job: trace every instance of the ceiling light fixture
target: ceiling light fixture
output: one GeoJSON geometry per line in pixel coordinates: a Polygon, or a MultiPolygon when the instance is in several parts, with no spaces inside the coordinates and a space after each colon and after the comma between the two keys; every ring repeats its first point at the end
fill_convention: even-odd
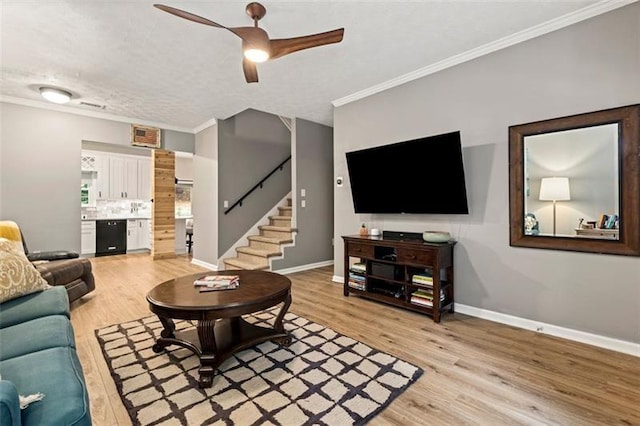
{"type": "Polygon", "coordinates": [[[245,58],[255,63],[260,63],[264,62],[269,58],[269,54],[265,51],[260,49],[246,49],[245,51],[244,49],[244,54],[245,58]]]}
{"type": "Polygon", "coordinates": [[[251,28],[250,30],[252,35],[250,39],[244,40],[242,44],[243,54],[246,59],[254,63],[262,63],[266,61],[270,58],[270,42],[267,33],[259,28],[251,28]]]}
{"type": "Polygon", "coordinates": [[[63,90],[50,87],[40,87],[40,93],[42,97],[51,102],[59,104],[63,104],[69,102],[72,96],[70,92],[63,90]]]}

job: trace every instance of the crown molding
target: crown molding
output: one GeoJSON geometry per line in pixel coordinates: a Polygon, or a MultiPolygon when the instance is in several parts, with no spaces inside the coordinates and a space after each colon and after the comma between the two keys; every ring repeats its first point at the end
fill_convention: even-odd
{"type": "Polygon", "coordinates": [[[636,2],[639,0],[603,0],[581,9],[537,25],[478,47],[395,78],[332,101],[333,107],[339,107],[415,80],[494,52],[523,42],[574,24],[636,2]]]}
{"type": "Polygon", "coordinates": [[[109,120],[119,122],[157,127],[162,129],[188,133],[197,133],[192,129],[153,121],[141,120],[137,118],[122,116],[96,111],[89,111],[83,110],[69,106],[55,104],[51,103],[0,95],[0,102],[4,102],[14,104],[67,113],[84,116],[109,120]]]}
{"type": "Polygon", "coordinates": [[[216,125],[217,121],[216,118],[211,118],[211,119],[192,129],[192,133],[196,134],[214,125],[216,125]]]}

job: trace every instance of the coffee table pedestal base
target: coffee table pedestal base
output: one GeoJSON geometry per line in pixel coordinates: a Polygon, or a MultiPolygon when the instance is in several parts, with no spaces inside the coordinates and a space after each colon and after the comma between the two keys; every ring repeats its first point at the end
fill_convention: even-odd
{"type": "Polygon", "coordinates": [[[177,331],[172,319],[159,317],[165,329],[152,348],[155,353],[162,352],[167,346],[176,345],[188,349],[198,356],[200,360],[199,372],[200,376],[199,384],[201,388],[211,387],[216,369],[227,359],[235,353],[254,346],[265,341],[270,340],[275,343],[287,346],[291,344],[291,338],[284,330],[281,319],[275,323],[276,328],[269,328],[253,325],[239,317],[214,320],[199,320],[195,330],[177,331]]]}

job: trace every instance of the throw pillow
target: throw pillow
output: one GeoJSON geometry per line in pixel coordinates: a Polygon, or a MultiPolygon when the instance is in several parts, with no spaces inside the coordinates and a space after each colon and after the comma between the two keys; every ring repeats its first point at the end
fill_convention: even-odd
{"type": "Polygon", "coordinates": [[[20,251],[25,252],[22,236],[20,229],[16,222],[8,220],[0,220],[0,238],[4,238],[8,240],[13,244],[16,249],[20,251]]]}
{"type": "Polygon", "coordinates": [[[4,238],[0,238],[0,303],[25,295],[50,288],[47,282],[29,261],[24,253],[20,252],[11,241],[4,238]]]}

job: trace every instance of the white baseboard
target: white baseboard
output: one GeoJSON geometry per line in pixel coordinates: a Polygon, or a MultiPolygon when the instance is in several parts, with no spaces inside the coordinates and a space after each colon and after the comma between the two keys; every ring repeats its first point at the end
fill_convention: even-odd
{"type": "MultiPolygon", "coordinates": [[[[514,316],[466,305],[455,303],[455,312],[492,321],[546,334],[615,351],[638,357],[640,357],[640,344],[576,330],[514,316]]],[[[339,283],[344,283],[344,277],[340,276],[334,275],[332,281],[339,283]]]]}
{"type": "Polygon", "coordinates": [[[640,358],[640,344],[607,337],[595,334],[572,329],[501,313],[466,305],[455,303],[455,311],[464,314],[492,321],[546,334],[603,348],[635,356],[640,358]]]}
{"type": "Polygon", "coordinates": [[[316,263],[298,266],[290,268],[280,269],[282,270],[272,271],[284,275],[293,273],[300,272],[321,267],[329,266],[334,264],[333,259],[328,261],[318,262],[316,263]]]}
{"type": "Polygon", "coordinates": [[[204,261],[198,259],[192,258],[191,263],[195,265],[203,267],[213,271],[218,271],[218,266],[204,261]]]}
{"type": "MultiPolygon", "coordinates": [[[[467,315],[517,327],[561,338],[591,345],[634,356],[640,357],[640,344],[598,335],[542,322],[500,313],[467,305],[456,303],[454,311],[467,315]]],[[[344,277],[334,275],[331,280],[338,283],[344,283],[344,277]]]]}

